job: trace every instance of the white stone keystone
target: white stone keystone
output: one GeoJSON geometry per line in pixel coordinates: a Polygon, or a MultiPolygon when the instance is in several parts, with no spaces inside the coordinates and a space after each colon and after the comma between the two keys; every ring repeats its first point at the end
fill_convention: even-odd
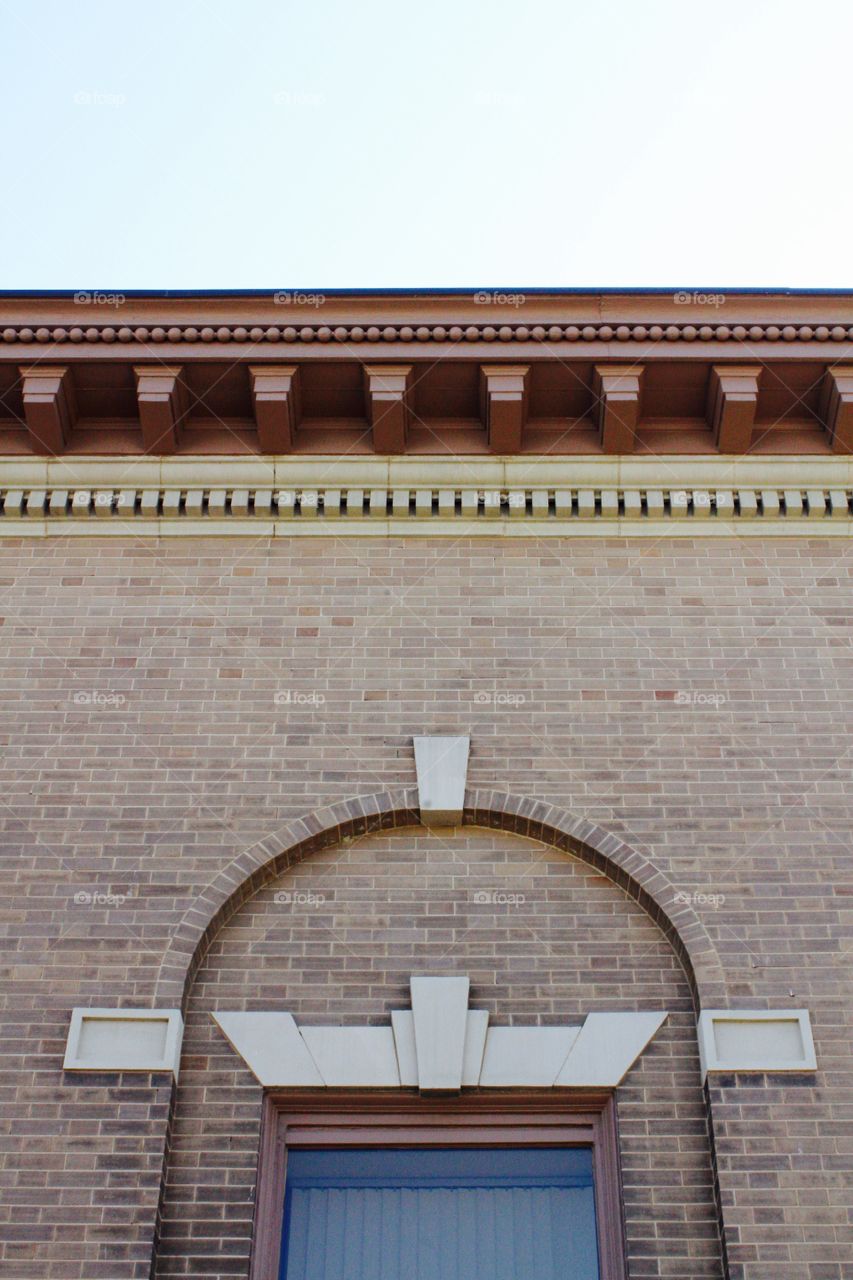
{"type": "Polygon", "coordinates": [[[424,736],[413,737],[421,818],[424,825],[451,826],[462,822],[470,743],[468,736],[424,736]]]}
{"type": "Polygon", "coordinates": [[[437,1091],[458,1091],[462,1085],[469,989],[469,977],[435,977],[413,976],[410,981],[419,1087],[422,1092],[437,1091]]]}

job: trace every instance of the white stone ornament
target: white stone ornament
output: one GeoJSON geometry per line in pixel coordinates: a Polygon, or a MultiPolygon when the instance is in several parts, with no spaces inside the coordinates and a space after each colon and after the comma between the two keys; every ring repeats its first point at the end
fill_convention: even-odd
{"type": "Polygon", "coordinates": [[[634,1062],[662,1025],[667,1015],[659,1012],[623,1012],[605,1013],[593,1012],[588,1015],[571,1050],[555,1080],[558,1087],[617,1087],[634,1062]]]}
{"type": "Polygon", "coordinates": [[[412,976],[410,982],[418,1077],[420,1091],[457,1091],[461,1088],[470,983],[468,977],[422,977],[412,976]]]}
{"type": "Polygon", "coordinates": [[[703,1082],[710,1071],[761,1072],[815,1071],[817,1066],[808,1009],[756,1010],[704,1010],[700,1015],[697,1028],[703,1082]]]}
{"type": "MultiPolygon", "coordinates": [[[[480,1081],[481,1066],[483,1059],[489,1016],[487,1011],[469,1009],[466,1015],[461,1086],[477,1086],[480,1081]]],[[[400,1083],[405,1086],[419,1086],[419,1075],[413,1012],[408,1010],[392,1011],[391,1017],[400,1072],[400,1083]]]]}
{"type": "Polygon", "coordinates": [[[269,1088],[300,1087],[417,1087],[423,1093],[458,1093],[464,1087],[608,1087],[617,1086],[667,1017],[665,1012],[591,1013],[582,1025],[488,1027],[488,1012],[468,1009],[469,979],[464,976],[412,976],[412,1010],[392,1010],[390,1027],[298,1027],[290,1013],[221,1012],[212,1016],[262,1085],[269,1088]]]}
{"type": "Polygon", "coordinates": [[[286,1012],[223,1012],[213,1016],[229,1041],[259,1081],[267,1088],[279,1083],[284,1078],[294,1086],[321,1086],[326,1083],[320,1073],[291,1014],[286,1012]]]}
{"type": "Polygon", "coordinates": [[[470,744],[470,738],[466,736],[417,736],[413,738],[421,819],[426,826],[453,826],[462,823],[470,744]]]}
{"type": "Polygon", "coordinates": [[[488,1087],[552,1087],[581,1030],[578,1026],[491,1027],[487,1034],[484,1057],[479,1084],[488,1087]]]}
{"type": "Polygon", "coordinates": [[[484,1010],[469,1010],[467,1015],[462,1078],[463,1086],[474,1086],[479,1085],[487,1038],[489,1014],[484,1010]]]}
{"type": "Polygon", "coordinates": [[[63,1066],[66,1071],[154,1072],[161,1071],[171,1072],[177,1079],[184,1025],[180,1011],[176,1009],[75,1008],[72,1012],[63,1066]]]}
{"type": "Polygon", "coordinates": [[[391,1014],[393,1032],[401,1086],[418,1087],[418,1067],[414,1028],[414,1018],[411,1010],[394,1010],[391,1014]]]}
{"type": "Polygon", "coordinates": [[[300,1031],[325,1085],[331,1086],[346,1086],[356,1082],[363,1087],[397,1087],[401,1084],[392,1028],[388,1027],[353,1027],[349,1026],[317,1027],[306,1026],[300,1031]]]}

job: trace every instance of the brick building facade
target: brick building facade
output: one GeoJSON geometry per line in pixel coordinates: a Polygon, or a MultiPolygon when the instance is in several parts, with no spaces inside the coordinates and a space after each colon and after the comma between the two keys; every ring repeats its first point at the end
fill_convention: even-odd
{"type": "Polygon", "coordinates": [[[261,1279],[279,1265],[258,1246],[266,1096],[287,1105],[288,1080],[264,1075],[212,1015],[291,1013],[299,1027],[391,1028],[391,1011],[408,1010],[412,975],[470,979],[469,1009],[488,1012],[491,1029],[579,1027],[593,1014],[667,1014],[615,1084],[604,1073],[576,1086],[530,1082],[430,1090],[418,1046],[419,1084],[328,1086],[313,1093],[388,1108],[504,1106],[512,1093],[555,1111],[615,1102],[618,1208],[610,1224],[619,1240],[600,1273],[639,1280],[840,1280],[853,1275],[850,974],[853,957],[849,698],[853,684],[850,535],[853,524],[853,305],[839,295],[737,295],[715,309],[663,296],[547,295],[508,307],[457,296],[330,296],[314,307],[259,297],[125,298],[116,310],[50,297],[0,299],[0,378],[4,937],[0,1276],[15,1280],[261,1279]],[[461,819],[431,823],[413,739],[457,735],[470,742],[461,819]],[[180,1012],[180,1070],[152,1069],[127,1010],[180,1012]],[[102,1036],[84,1014],[103,1009],[102,1036]]]}

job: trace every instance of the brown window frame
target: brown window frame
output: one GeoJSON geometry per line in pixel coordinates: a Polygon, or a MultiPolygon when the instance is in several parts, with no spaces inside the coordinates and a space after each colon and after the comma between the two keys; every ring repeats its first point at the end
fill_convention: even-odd
{"type": "Polygon", "coordinates": [[[384,1147],[472,1146],[523,1147],[548,1146],[583,1146],[592,1148],[595,1205],[598,1237],[600,1280],[626,1280],[625,1250],[616,1108],[612,1093],[593,1093],[555,1100],[552,1092],[515,1091],[511,1094],[434,1097],[401,1094],[399,1090],[354,1094],[348,1090],[276,1090],[265,1094],[260,1138],[250,1280],[278,1280],[285,1191],[287,1151],[289,1147],[365,1146],[384,1147]]]}

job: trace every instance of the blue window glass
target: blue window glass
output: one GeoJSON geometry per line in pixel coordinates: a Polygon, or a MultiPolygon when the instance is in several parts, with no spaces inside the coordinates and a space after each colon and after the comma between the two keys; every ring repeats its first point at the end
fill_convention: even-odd
{"type": "Polygon", "coordinates": [[[293,1149],[288,1153],[280,1280],[599,1280],[591,1152],[588,1148],[293,1149]]]}

